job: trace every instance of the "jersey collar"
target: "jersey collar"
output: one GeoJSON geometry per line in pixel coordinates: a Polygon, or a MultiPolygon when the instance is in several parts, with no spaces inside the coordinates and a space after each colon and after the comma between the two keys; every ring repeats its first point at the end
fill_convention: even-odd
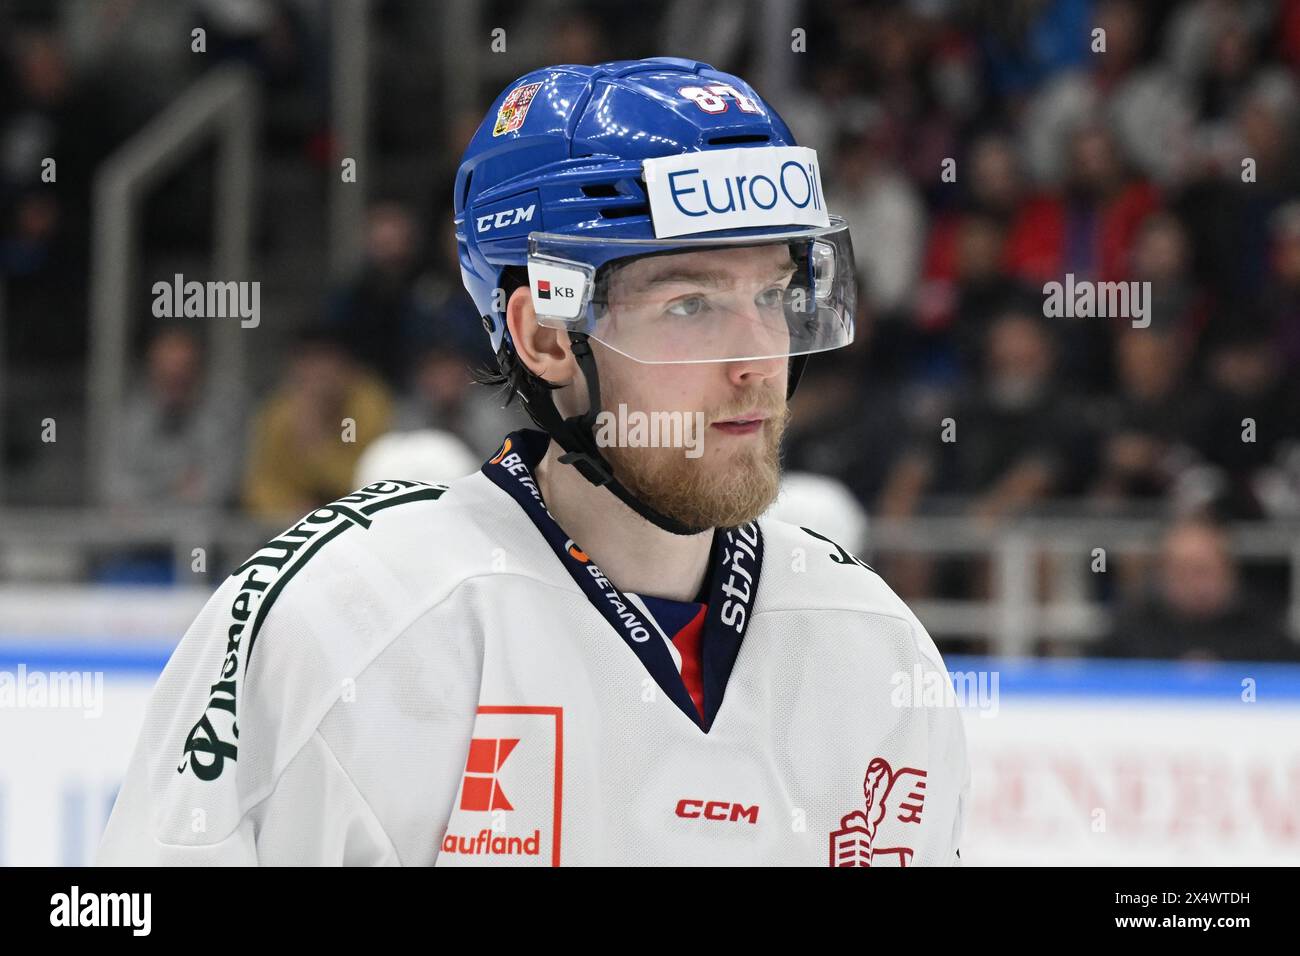
{"type": "Polygon", "coordinates": [[[547,510],[533,473],[549,447],[550,437],[540,430],[522,429],[508,435],[498,452],[482,468],[483,473],[516,501],[537,528],[580,589],[637,656],[664,693],[706,733],[716,717],[755,604],[763,556],[763,538],[756,521],[732,529],[715,529],[705,590],[708,608],[702,638],[703,716],[696,709],[667,648],[643,615],[565,532],[547,510]]]}

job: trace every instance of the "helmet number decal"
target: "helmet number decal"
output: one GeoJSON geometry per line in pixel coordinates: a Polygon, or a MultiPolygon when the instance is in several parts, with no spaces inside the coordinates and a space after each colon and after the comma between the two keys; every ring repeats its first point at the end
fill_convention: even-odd
{"type": "Polygon", "coordinates": [[[729,84],[716,83],[705,86],[687,86],[678,89],[679,94],[690,100],[707,113],[716,114],[725,112],[729,107],[728,97],[733,98],[743,112],[759,114],[763,112],[754,99],[745,95],[729,84]]]}

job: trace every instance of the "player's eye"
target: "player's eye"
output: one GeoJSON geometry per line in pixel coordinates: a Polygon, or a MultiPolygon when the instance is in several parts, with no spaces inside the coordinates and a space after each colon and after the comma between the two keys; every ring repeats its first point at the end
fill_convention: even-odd
{"type": "Polygon", "coordinates": [[[704,296],[694,295],[681,298],[670,304],[665,310],[667,314],[679,317],[694,317],[707,311],[708,301],[704,296]]]}
{"type": "Polygon", "coordinates": [[[760,307],[773,309],[782,308],[786,291],[784,287],[776,286],[763,291],[755,300],[760,307]]]}

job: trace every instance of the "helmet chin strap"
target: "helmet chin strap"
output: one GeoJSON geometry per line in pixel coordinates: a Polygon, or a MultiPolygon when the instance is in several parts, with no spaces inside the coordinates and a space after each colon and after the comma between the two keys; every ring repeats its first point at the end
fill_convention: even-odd
{"type": "MultiPolygon", "coordinates": [[[[599,380],[595,360],[586,334],[569,332],[574,355],[587,382],[588,412],[563,419],[548,391],[543,391],[532,401],[524,397],[528,412],[536,424],[548,433],[566,453],[558,460],[564,464],[571,465],[594,486],[605,487],[632,510],[659,528],[676,535],[695,535],[712,529],[691,526],[658,511],[637,497],[614,477],[613,470],[600,452],[594,437],[594,424],[601,408],[599,380]]],[[[807,360],[807,354],[791,357],[787,394],[787,399],[793,396],[807,360]]]]}

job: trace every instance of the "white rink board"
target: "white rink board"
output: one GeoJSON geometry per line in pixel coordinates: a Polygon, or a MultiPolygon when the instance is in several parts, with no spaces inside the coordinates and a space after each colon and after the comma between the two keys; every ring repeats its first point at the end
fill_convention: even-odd
{"type": "MultiPolygon", "coordinates": [[[[157,674],[133,669],[123,672],[103,671],[102,714],[92,717],[77,709],[0,708],[0,865],[89,865],[108,817],[112,802],[133,749],[157,674]]],[[[4,661],[0,669],[15,672],[11,660],[4,661]]]]}
{"type": "Polygon", "coordinates": [[[970,865],[1300,865],[1300,707],[1172,701],[1018,699],[1004,695],[996,718],[965,713],[972,764],[972,807],[962,854],[970,865]]]}
{"type": "MultiPolygon", "coordinates": [[[[1300,865],[1300,668],[1234,664],[1199,669],[1190,683],[1173,664],[1006,664],[949,657],[950,671],[984,670],[1001,678],[993,716],[969,709],[965,714],[972,764],[973,797],[961,854],[967,865],[1072,865],[1187,864],[1300,865]],[[1240,701],[1241,676],[1258,675],[1259,704],[1240,701]]],[[[35,643],[30,632],[18,638],[0,633],[0,672],[14,672],[19,661],[32,668],[98,671],[103,674],[102,714],[86,717],[81,710],[0,707],[0,865],[79,865],[91,862],[119,781],[135,744],[150,693],[169,651],[156,634],[132,643],[115,634],[110,645],[97,634],[35,643]]]]}

